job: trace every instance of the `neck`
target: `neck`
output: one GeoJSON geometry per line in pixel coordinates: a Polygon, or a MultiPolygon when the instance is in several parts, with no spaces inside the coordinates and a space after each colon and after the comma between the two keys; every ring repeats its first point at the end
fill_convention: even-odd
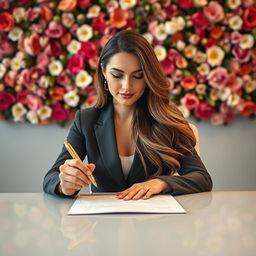
{"type": "Polygon", "coordinates": [[[129,106],[121,105],[114,103],[113,106],[114,106],[115,118],[118,118],[120,120],[124,120],[124,121],[126,120],[127,121],[132,119],[135,107],[136,106],[129,106]]]}

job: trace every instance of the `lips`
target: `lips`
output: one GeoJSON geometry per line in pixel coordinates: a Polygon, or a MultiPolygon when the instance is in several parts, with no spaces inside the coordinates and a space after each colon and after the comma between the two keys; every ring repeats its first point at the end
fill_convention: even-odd
{"type": "Polygon", "coordinates": [[[125,99],[127,99],[131,98],[134,94],[130,93],[120,93],[120,96],[125,99]]]}

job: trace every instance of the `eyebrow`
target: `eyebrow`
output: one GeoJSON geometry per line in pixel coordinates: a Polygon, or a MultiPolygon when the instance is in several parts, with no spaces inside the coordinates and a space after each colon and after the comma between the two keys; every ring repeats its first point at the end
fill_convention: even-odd
{"type": "MultiPolygon", "coordinates": [[[[111,68],[111,70],[113,70],[124,73],[124,71],[117,68],[111,68]]],[[[139,69],[132,72],[133,73],[134,73],[142,71],[142,69],[139,69]]]]}

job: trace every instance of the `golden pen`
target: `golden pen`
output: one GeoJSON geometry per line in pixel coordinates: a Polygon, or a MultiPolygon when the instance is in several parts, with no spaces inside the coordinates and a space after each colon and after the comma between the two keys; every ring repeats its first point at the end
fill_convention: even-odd
{"type": "MultiPolygon", "coordinates": [[[[73,159],[77,159],[81,161],[80,157],[78,155],[72,146],[68,141],[65,141],[64,144],[66,148],[72,157],[73,159]]],[[[92,174],[88,176],[92,184],[96,187],[97,187],[97,184],[92,174]]]]}

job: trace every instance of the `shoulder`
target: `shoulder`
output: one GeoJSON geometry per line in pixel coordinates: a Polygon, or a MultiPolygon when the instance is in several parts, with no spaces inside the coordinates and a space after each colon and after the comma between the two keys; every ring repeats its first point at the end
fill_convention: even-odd
{"type": "Polygon", "coordinates": [[[75,118],[75,122],[78,122],[84,125],[85,124],[91,124],[96,122],[102,110],[103,109],[92,107],[84,109],[82,109],[77,111],[76,114],[75,118]]]}

